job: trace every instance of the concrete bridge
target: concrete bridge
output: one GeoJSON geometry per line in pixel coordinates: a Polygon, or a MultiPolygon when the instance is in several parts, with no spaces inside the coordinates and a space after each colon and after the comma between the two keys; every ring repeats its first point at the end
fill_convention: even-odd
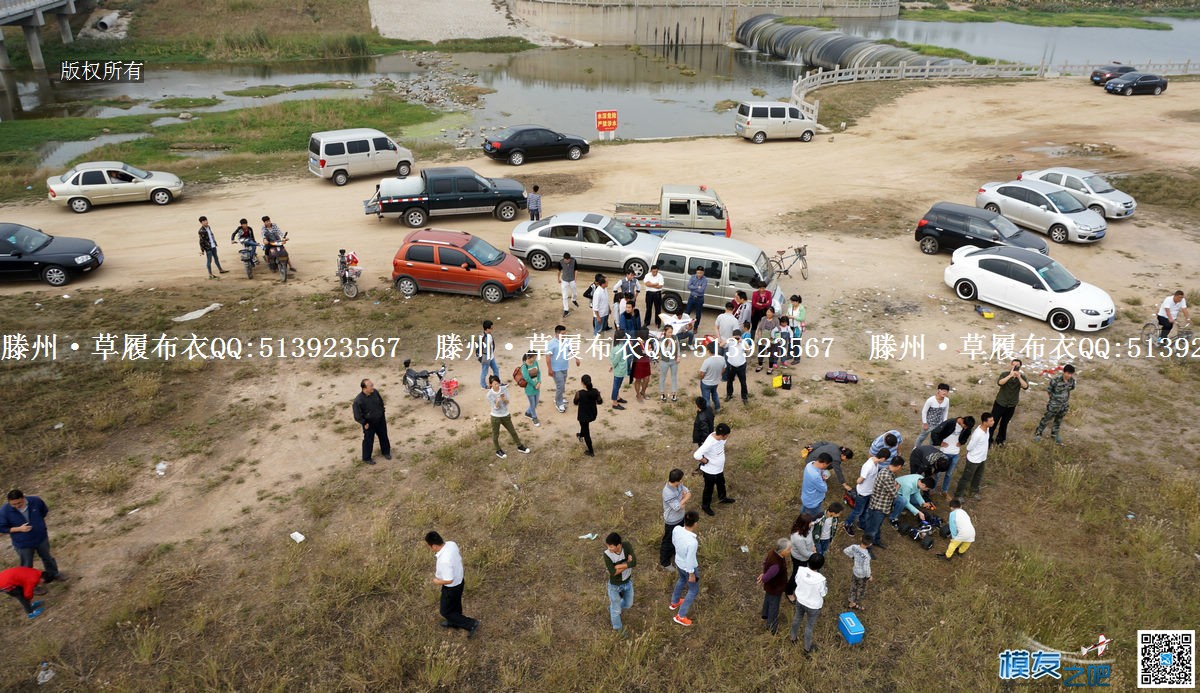
{"type": "MultiPolygon", "coordinates": [[[[64,43],[73,43],[73,36],[68,17],[76,12],[75,0],[0,0],[0,26],[18,25],[22,28],[33,68],[37,70],[46,70],[41,50],[40,30],[45,24],[45,16],[52,13],[56,18],[60,34],[64,43]]],[[[0,70],[10,70],[11,65],[7,49],[0,35],[0,70]]]]}

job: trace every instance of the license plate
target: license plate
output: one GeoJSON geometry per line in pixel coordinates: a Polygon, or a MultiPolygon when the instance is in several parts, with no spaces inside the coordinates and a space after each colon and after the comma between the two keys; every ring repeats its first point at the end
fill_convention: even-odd
{"type": "Polygon", "coordinates": [[[97,262],[97,264],[102,264],[104,260],[104,256],[102,252],[98,252],[96,256],[97,262]]]}

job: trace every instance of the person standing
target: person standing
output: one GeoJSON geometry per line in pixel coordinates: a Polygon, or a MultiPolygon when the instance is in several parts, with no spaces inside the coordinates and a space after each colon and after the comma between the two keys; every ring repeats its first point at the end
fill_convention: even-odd
{"type": "Polygon", "coordinates": [[[698,553],[698,540],[696,531],[699,515],[696,511],[686,511],[683,524],[674,528],[672,538],[675,551],[675,565],[679,576],[674,587],[669,608],[677,612],[673,619],[676,624],[690,626],[694,623],[686,616],[698,593],[699,586],[698,553]]]}
{"type": "Polygon", "coordinates": [[[382,396],[375,388],[371,379],[363,379],[360,383],[360,392],[353,401],[352,407],[354,419],[362,428],[363,433],[362,452],[362,461],[367,464],[374,464],[373,456],[374,440],[378,437],[381,454],[388,460],[392,460],[385,416],[385,407],[382,396]]]}
{"type": "Polygon", "coordinates": [[[865,531],[871,497],[874,489],[878,473],[887,462],[888,457],[886,451],[880,451],[869,458],[862,464],[855,488],[855,501],[851,512],[843,526],[849,536],[855,536],[854,527],[856,519],[859,528],[865,531]]]}
{"type": "Polygon", "coordinates": [[[576,282],[577,262],[569,253],[564,253],[559,263],[558,274],[562,298],[563,312],[563,318],[567,317],[570,311],[569,301],[575,307],[579,307],[576,282]]]}
{"type": "Polygon", "coordinates": [[[565,392],[571,358],[573,354],[577,368],[582,363],[572,342],[565,338],[566,327],[562,325],[557,325],[554,329],[554,338],[548,342],[545,359],[547,368],[555,384],[555,406],[560,413],[564,413],[566,409],[565,392]]]}
{"type": "Polygon", "coordinates": [[[645,339],[638,338],[635,344],[631,360],[630,375],[637,401],[642,402],[647,399],[647,391],[652,371],[651,359],[646,347],[645,339]]]}
{"type": "Polygon", "coordinates": [[[665,569],[669,569],[674,558],[675,551],[672,539],[675,527],[682,525],[685,514],[684,508],[691,498],[691,492],[682,482],[684,475],[683,470],[676,468],[669,471],[668,480],[662,490],[662,500],[664,527],[664,532],[660,545],[660,566],[665,569]]]}
{"type": "Polygon", "coordinates": [[[748,326],[752,326],[752,308],[748,297],[745,292],[740,290],[735,293],[733,301],[734,305],[734,316],[737,321],[739,327],[746,331],[750,331],[748,326]]]}
{"type": "Polygon", "coordinates": [[[0,572],[0,592],[7,594],[17,600],[25,611],[27,618],[31,620],[35,619],[43,612],[42,601],[31,601],[36,594],[45,592],[39,585],[43,580],[43,571],[28,567],[11,567],[0,572]]]}
{"type": "Polygon", "coordinates": [[[647,327],[653,322],[656,327],[662,327],[663,323],[661,318],[662,302],[661,293],[666,281],[660,271],[660,265],[656,263],[642,279],[646,296],[646,302],[645,323],[647,327]]]}
{"type": "Polygon", "coordinates": [[[709,407],[704,397],[697,397],[694,401],[697,408],[697,412],[694,419],[693,428],[693,444],[699,448],[713,431],[715,426],[715,413],[713,409],[709,407]]]}
{"type": "Polygon", "coordinates": [[[534,185],[531,192],[527,193],[527,207],[531,221],[537,221],[541,219],[542,201],[542,197],[539,185],[534,185]]]}
{"type": "Polygon", "coordinates": [[[732,301],[725,303],[725,312],[717,316],[715,320],[714,326],[717,333],[718,354],[723,355],[728,347],[730,342],[733,338],[733,333],[741,326],[734,314],[736,306],[732,301]]]}
{"type": "Polygon", "coordinates": [[[634,303],[636,309],[636,300],[641,291],[641,285],[634,273],[632,269],[626,270],[625,277],[619,282],[616,291],[624,295],[626,301],[634,303]]]}
{"type": "Polygon", "coordinates": [[[931,441],[947,459],[949,463],[942,481],[941,489],[947,500],[953,497],[949,491],[952,475],[959,461],[961,447],[965,445],[975,426],[975,420],[973,416],[966,416],[946,421],[937,428],[931,436],[931,441]]]}
{"type": "Polygon", "coordinates": [[[0,533],[9,534],[14,548],[18,556],[20,567],[32,568],[35,553],[42,560],[46,583],[67,579],[59,570],[56,562],[50,551],[50,543],[48,537],[48,529],[45,519],[49,512],[48,505],[38,496],[25,496],[20,489],[11,489],[7,495],[8,503],[0,508],[0,533]]]}
{"type": "Polygon", "coordinates": [[[801,504],[801,512],[806,514],[815,519],[821,516],[825,498],[828,490],[826,481],[832,461],[828,453],[822,452],[813,460],[805,465],[802,481],[801,504]]]}
{"type": "Polygon", "coordinates": [[[714,412],[721,410],[718,388],[726,367],[726,362],[724,358],[716,354],[716,342],[705,345],[708,356],[701,364],[699,371],[701,377],[700,386],[702,399],[711,400],[714,412]]]}
{"type": "Polygon", "coordinates": [[[787,576],[786,557],[791,549],[789,540],[785,538],[776,539],[774,546],[765,556],[762,566],[762,573],[758,576],[757,581],[764,589],[764,598],[761,616],[765,623],[766,628],[774,635],[777,631],[778,620],[781,601],[788,581],[787,576]]]}
{"type": "Polygon", "coordinates": [[[755,319],[756,331],[752,334],[756,335],[759,348],[759,355],[755,371],[761,373],[765,359],[768,363],[768,376],[772,375],[778,362],[777,354],[778,352],[775,342],[780,323],[776,317],[773,307],[768,306],[763,315],[755,319]],[[762,355],[766,352],[767,356],[762,355]]]}
{"type": "Polygon", "coordinates": [[[1162,303],[1156,317],[1161,329],[1158,342],[1162,343],[1166,341],[1181,312],[1186,319],[1190,321],[1190,314],[1183,290],[1176,290],[1172,296],[1168,296],[1162,303]]]}
{"type": "Polygon", "coordinates": [[[499,431],[502,426],[508,431],[519,452],[528,454],[531,450],[522,443],[512,422],[508,407],[509,401],[507,394],[507,387],[502,385],[498,375],[489,375],[488,379],[489,385],[486,396],[489,405],[492,439],[495,450],[495,455],[502,460],[508,456],[499,445],[499,431]]]}
{"type": "Polygon", "coordinates": [[[955,498],[950,503],[951,510],[949,517],[950,542],[944,555],[939,553],[943,559],[947,561],[951,560],[956,551],[959,555],[964,554],[975,540],[975,530],[969,516],[961,507],[961,500],[955,498]]]}
{"type": "Polygon", "coordinates": [[[586,443],[586,456],[594,456],[593,443],[590,434],[590,424],[597,419],[599,406],[603,404],[601,394],[593,385],[590,375],[584,374],[581,378],[582,389],[575,393],[573,402],[577,407],[577,419],[581,428],[577,437],[586,443]]]}
{"type": "Polygon", "coordinates": [[[540,399],[542,378],[541,373],[537,366],[537,354],[531,351],[524,354],[520,368],[521,377],[526,381],[524,389],[528,402],[528,407],[524,414],[527,418],[531,419],[535,427],[540,427],[540,421],[537,414],[537,408],[540,399]]]}
{"type": "Polygon", "coordinates": [[[200,226],[198,231],[199,243],[201,254],[206,256],[206,266],[210,279],[217,278],[212,269],[212,265],[215,263],[218,269],[219,273],[228,273],[222,267],[218,256],[217,243],[206,216],[199,216],[200,226]]]}
{"type": "Polygon", "coordinates": [[[842,503],[836,501],[830,504],[822,518],[814,523],[811,530],[814,540],[816,552],[825,555],[832,541],[836,534],[840,516],[844,510],[842,503]]]}
{"type": "Polygon", "coordinates": [[[1022,363],[1021,359],[1012,359],[1009,370],[1001,374],[997,380],[999,388],[992,407],[992,413],[996,423],[989,430],[989,445],[1004,446],[1007,436],[1007,427],[1013,416],[1019,401],[1021,391],[1029,389],[1029,385],[1021,371],[1022,363]]]}
{"type": "Polygon", "coordinates": [[[853,559],[852,577],[849,600],[849,608],[854,609],[861,609],[862,598],[865,594],[868,583],[873,580],[871,569],[872,556],[870,549],[873,544],[869,536],[863,536],[858,544],[848,546],[842,550],[844,554],[853,559]]]}
{"type": "Polygon", "coordinates": [[[973,499],[980,500],[979,489],[983,476],[985,463],[988,455],[988,431],[994,420],[990,412],[983,412],[981,417],[979,426],[972,432],[967,442],[965,454],[967,462],[956,488],[955,496],[962,497],[969,484],[973,499]]]}
{"type": "Polygon", "coordinates": [[[734,329],[732,339],[727,343],[724,356],[728,369],[728,374],[726,382],[726,400],[732,400],[733,394],[733,386],[735,377],[739,383],[741,400],[744,405],[748,404],[747,367],[746,345],[743,339],[742,329],[734,329]]]}
{"type": "Polygon", "coordinates": [[[612,374],[612,389],[610,399],[613,411],[622,411],[626,409],[623,405],[628,402],[620,397],[620,388],[623,380],[628,375],[629,357],[632,351],[630,337],[619,328],[614,334],[613,342],[611,346],[609,355],[610,365],[609,369],[612,374]]]}
{"type": "Polygon", "coordinates": [[[638,564],[631,542],[625,540],[616,532],[610,532],[605,539],[606,548],[603,553],[608,575],[607,591],[609,599],[609,608],[611,623],[614,631],[624,634],[624,628],[621,617],[621,612],[632,607],[634,596],[632,577],[632,569],[638,564]]]}
{"type": "Polygon", "coordinates": [[[806,657],[819,648],[813,642],[813,634],[815,623],[823,607],[824,598],[827,594],[827,585],[825,577],[820,573],[825,561],[823,554],[816,553],[809,560],[807,565],[799,570],[795,580],[794,597],[795,601],[794,612],[789,640],[794,644],[799,640],[799,628],[802,616],[805,623],[804,636],[804,652],[806,657]]]}
{"type": "Polygon", "coordinates": [[[596,274],[591,301],[591,308],[593,316],[593,331],[596,336],[610,329],[608,321],[611,310],[611,304],[607,288],[607,278],[601,274],[596,274]]]}
{"type": "Polygon", "coordinates": [[[437,531],[430,531],[425,536],[425,542],[436,555],[435,575],[432,579],[433,583],[441,586],[441,592],[439,610],[443,620],[441,626],[467,630],[467,638],[473,638],[480,624],[480,620],[464,616],[462,604],[464,568],[458,545],[452,541],[445,541],[437,531]]]}
{"type": "Polygon", "coordinates": [[[482,389],[488,389],[488,374],[489,368],[493,375],[499,378],[499,368],[495,359],[496,351],[495,341],[492,333],[493,329],[493,322],[485,319],[482,323],[482,332],[476,347],[476,356],[481,364],[481,372],[480,381],[482,389]]]}
{"type": "Polygon", "coordinates": [[[711,516],[715,514],[710,506],[715,488],[719,503],[732,503],[736,500],[727,496],[724,472],[725,460],[725,444],[732,430],[727,423],[717,424],[714,431],[693,454],[693,458],[699,462],[698,469],[703,476],[704,482],[702,497],[702,511],[711,516]]]}
{"type": "Polygon", "coordinates": [[[922,408],[921,413],[922,428],[918,435],[914,444],[914,448],[920,446],[935,428],[948,418],[948,410],[949,406],[948,395],[951,387],[945,383],[940,383],[937,387],[936,393],[927,399],[922,408]]]}
{"type": "Polygon", "coordinates": [[[1076,386],[1075,374],[1076,370],[1073,365],[1067,364],[1060,375],[1053,377],[1047,387],[1048,399],[1046,411],[1037,427],[1034,438],[1035,442],[1040,442],[1042,434],[1047,424],[1053,422],[1051,432],[1056,443],[1062,445],[1060,434],[1061,422],[1069,410],[1069,400],[1071,392],[1076,386]]]}
{"type": "Polygon", "coordinates": [[[767,287],[767,282],[759,281],[756,289],[751,296],[751,309],[752,333],[757,335],[764,330],[760,330],[760,322],[767,314],[769,308],[773,311],[773,294],[767,287]]]}
{"type": "Polygon", "coordinates": [[[864,537],[871,539],[873,544],[880,548],[887,548],[881,541],[881,530],[885,516],[891,513],[894,507],[895,501],[899,493],[899,485],[896,478],[904,463],[902,457],[895,457],[890,460],[887,466],[879,470],[869,504],[864,537]]]}
{"type": "Polygon", "coordinates": [[[814,535],[812,530],[814,516],[802,512],[793,523],[789,537],[791,565],[792,569],[791,574],[787,581],[785,591],[790,594],[794,592],[796,575],[800,568],[807,565],[808,561],[816,550],[814,535]]]}
{"type": "Polygon", "coordinates": [[[705,272],[703,266],[697,266],[694,271],[694,276],[689,278],[687,286],[689,294],[684,312],[694,317],[694,329],[699,330],[704,302],[708,284],[708,280],[705,276],[705,272]]]}
{"type": "Polygon", "coordinates": [[[677,402],[678,373],[681,345],[674,335],[674,329],[671,325],[667,325],[662,328],[662,336],[659,341],[657,353],[659,364],[660,402],[667,402],[667,381],[670,380],[670,401],[677,402]]]}

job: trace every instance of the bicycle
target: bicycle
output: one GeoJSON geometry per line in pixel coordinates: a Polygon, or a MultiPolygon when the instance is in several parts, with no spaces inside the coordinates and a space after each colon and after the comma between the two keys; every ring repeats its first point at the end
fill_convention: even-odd
{"type": "Polygon", "coordinates": [[[775,273],[790,276],[790,269],[799,262],[801,266],[800,272],[804,280],[809,278],[808,266],[806,257],[807,253],[807,245],[802,246],[796,246],[792,248],[792,254],[788,255],[786,249],[777,250],[775,256],[769,259],[769,263],[775,273]],[[791,260],[785,267],[784,260],[791,260]]]}
{"type": "MultiPolygon", "coordinates": [[[[1184,339],[1190,341],[1193,337],[1194,333],[1190,321],[1184,324],[1177,323],[1168,336],[1167,341],[1173,341],[1177,339],[1184,339]]],[[[1155,320],[1144,324],[1141,329],[1141,335],[1142,343],[1149,344],[1151,339],[1157,339],[1161,331],[1161,327],[1156,318],[1155,320]]]]}

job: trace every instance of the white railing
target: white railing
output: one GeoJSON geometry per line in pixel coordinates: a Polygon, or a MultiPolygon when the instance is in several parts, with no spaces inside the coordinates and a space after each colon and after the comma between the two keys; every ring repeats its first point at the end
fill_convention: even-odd
{"type": "Polygon", "coordinates": [[[649,7],[721,7],[735,8],[739,7],[820,8],[897,8],[900,0],[524,0],[528,2],[537,2],[545,4],[596,6],[649,7]]]}
{"type": "MultiPolygon", "coordinates": [[[[879,65],[827,70],[821,68],[807,73],[792,84],[792,101],[807,115],[816,121],[819,110],[819,100],[810,103],[804,99],[807,92],[831,84],[899,79],[925,79],[1038,78],[1050,76],[1087,75],[1096,67],[1092,64],[1082,65],[1013,64],[1009,63],[979,65],[974,63],[958,65],[910,65],[888,66],[879,65]]],[[[1139,71],[1169,75],[1194,74],[1200,72],[1200,62],[1190,61],[1182,62],[1154,63],[1139,65],[1139,71]]]]}

